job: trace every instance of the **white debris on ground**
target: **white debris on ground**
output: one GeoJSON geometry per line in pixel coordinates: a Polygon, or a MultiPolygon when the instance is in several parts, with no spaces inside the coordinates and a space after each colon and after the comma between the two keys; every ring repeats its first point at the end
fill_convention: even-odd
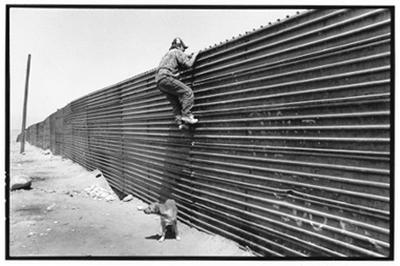
{"type": "Polygon", "coordinates": [[[44,155],[53,155],[51,151],[52,150],[47,149],[42,152],[44,155]]]}
{"type": "Polygon", "coordinates": [[[100,170],[96,169],[89,174],[95,178],[95,184],[89,187],[84,189],[84,192],[92,198],[98,200],[113,201],[118,199],[117,195],[114,192],[109,185],[107,181],[103,175],[100,170]]]}
{"type": "Polygon", "coordinates": [[[52,204],[46,208],[46,211],[52,211],[56,205],[54,202],[53,204],[52,204]]]}
{"type": "Polygon", "coordinates": [[[116,195],[114,193],[107,190],[103,188],[98,185],[93,185],[89,187],[84,189],[84,190],[91,198],[99,200],[113,201],[118,199],[116,195]]]}
{"type": "Polygon", "coordinates": [[[130,195],[125,196],[122,201],[125,202],[126,202],[130,201],[134,199],[133,195],[129,194],[130,195]]]}

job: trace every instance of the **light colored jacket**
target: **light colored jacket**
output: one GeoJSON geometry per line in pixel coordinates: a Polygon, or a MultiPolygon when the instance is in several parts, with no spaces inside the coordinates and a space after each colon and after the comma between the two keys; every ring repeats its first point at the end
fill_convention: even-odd
{"type": "Polygon", "coordinates": [[[156,71],[156,82],[168,76],[176,78],[181,70],[189,68],[193,66],[195,58],[186,54],[182,51],[178,49],[171,49],[164,55],[156,71]]]}

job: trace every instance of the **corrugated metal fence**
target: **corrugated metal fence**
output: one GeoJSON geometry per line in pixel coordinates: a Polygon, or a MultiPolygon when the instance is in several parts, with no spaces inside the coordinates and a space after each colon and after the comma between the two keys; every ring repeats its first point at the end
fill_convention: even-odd
{"type": "Polygon", "coordinates": [[[27,139],[31,143],[67,157],[91,170],[97,168],[102,171],[113,187],[124,193],[132,193],[147,202],[172,198],[178,202],[181,220],[192,225],[230,238],[262,255],[270,256],[326,256],[377,257],[388,256],[390,252],[390,156],[391,22],[391,10],[369,8],[312,10],[281,21],[202,51],[193,71],[185,73],[183,80],[194,89],[196,99],[194,112],[201,122],[191,131],[179,131],[173,122],[171,108],[154,83],[154,69],[81,98],[54,113],[46,121],[27,128],[27,139]]]}

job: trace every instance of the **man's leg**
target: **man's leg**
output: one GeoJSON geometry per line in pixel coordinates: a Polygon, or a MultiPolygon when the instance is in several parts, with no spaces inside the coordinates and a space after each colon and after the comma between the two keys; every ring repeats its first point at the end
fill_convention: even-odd
{"type": "Polygon", "coordinates": [[[165,95],[167,99],[170,103],[172,108],[173,114],[175,118],[175,122],[179,125],[182,124],[181,117],[181,105],[178,96],[175,95],[170,93],[171,90],[169,89],[170,85],[166,82],[160,82],[158,85],[159,90],[165,95]]]}
{"type": "Polygon", "coordinates": [[[194,95],[192,89],[183,83],[178,80],[174,79],[170,79],[174,87],[178,94],[179,100],[181,104],[182,108],[182,120],[185,122],[192,124],[196,123],[198,120],[194,118],[191,112],[191,110],[194,104],[194,95]]]}
{"type": "Polygon", "coordinates": [[[181,113],[181,105],[179,100],[177,96],[167,93],[164,92],[164,93],[166,97],[169,101],[171,104],[173,111],[174,116],[175,118],[175,122],[179,125],[182,123],[181,118],[182,118],[181,113]]]}
{"type": "Polygon", "coordinates": [[[172,226],[175,233],[175,237],[177,241],[178,239],[178,241],[182,239],[181,238],[179,234],[177,225],[177,221],[176,220],[174,221],[172,226]]]}
{"type": "Polygon", "coordinates": [[[182,116],[182,120],[191,124],[197,123],[197,119],[194,118],[191,112],[194,102],[194,97],[193,92],[190,87],[181,82],[180,81],[170,77],[167,77],[159,82],[159,86],[160,90],[164,92],[169,94],[176,95],[179,99],[179,101],[182,107],[181,110],[182,116]]]}
{"type": "Polygon", "coordinates": [[[167,227],[166,229],[166,223],[163,221],[161,221],[161,236],[158,241],[161,242],[165,240],[166,231],[167,227]]]}

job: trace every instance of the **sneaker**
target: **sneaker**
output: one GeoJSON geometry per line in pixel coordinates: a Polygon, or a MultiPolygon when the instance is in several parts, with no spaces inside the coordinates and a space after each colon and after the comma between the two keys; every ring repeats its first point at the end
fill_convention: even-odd
{"type": "Polygon", "coordinates": [[[188,130],[189,129],[189,125],[185,124],[181,124],[177,127],[181,130],[188,130]]]}
{"type": "Polygon", "coordinates": [[[184,122],[191,124],[194,124],[198,122],[198,119],[194,118],[193,115],[188,115],[190,116],[182,116],[181,120],[184,122]]]}
{"type": "Polygon", "coordinates": [[[175,119],[176,124],[181,125],[182,123],[182,116],[181,115],[177,115],[176,114],[175,119]]]}

